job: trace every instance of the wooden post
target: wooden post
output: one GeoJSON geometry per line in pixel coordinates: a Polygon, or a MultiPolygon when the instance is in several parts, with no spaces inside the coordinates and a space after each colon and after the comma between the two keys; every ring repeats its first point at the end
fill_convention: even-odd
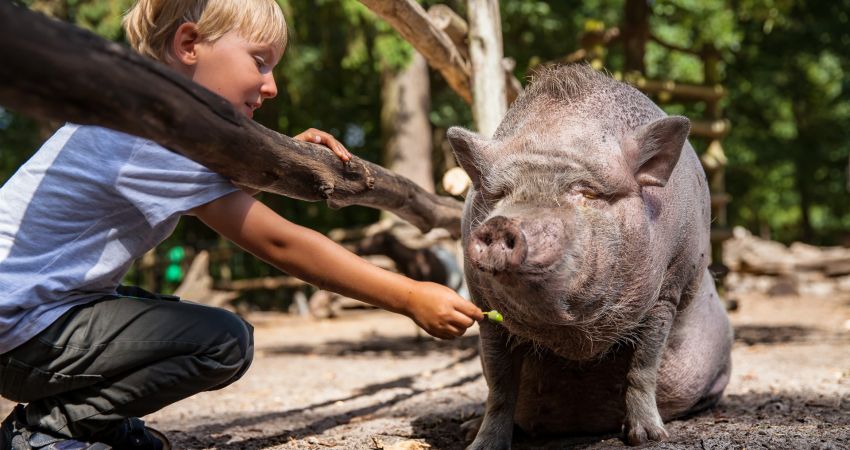
{"type": "Polygon", "coordinates": [[[469,27],[470,25],[469,39],[472,73],[473,115],[479,133],[486,137],[492,137],[507,110],[506,87],[503,64],[503,51],[501,25],[498,0],[468,0],[469,27]]]}

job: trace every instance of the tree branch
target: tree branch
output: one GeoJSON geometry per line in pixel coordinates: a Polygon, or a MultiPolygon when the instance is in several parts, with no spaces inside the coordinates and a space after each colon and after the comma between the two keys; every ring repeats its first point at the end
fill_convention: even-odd
{"type": "Polygon", "coordinates": [[[102,126],[153,140],[170,149],[180,153],[245,186],[308,201],[325,200],[332,208],[357,204],[391,211],[424,231],[437,227],[448,229],[455,236],[459,236],[461,205],[456,199],[429,194],[407,179],[356,157],[346,165],[324,147],[300,142],[265,128],[239,113],[225,100],[165,66],[69,24],[52,20],[6,1],[0,1],[0,89],[0,103],[21,113],[41,118],[102,126]]]}
{"type": "MultiPolygon", "coordinates": [[[[464,56],[467,52],[460,51],[460,46],[455,45],[456,40],[463,40],[461,36],[449,36],[457,30],[446,30],[450,27],[466,26],[465,22],[462,24],[452,21],[463,20],[455,14],[434,20],[434,16],[443,16],[447,14],[446,7],[434,12],[431,17],[416,0],[358,0],[388,23],[407,41],[426,58],[430,66],[440,72],[452,89],[468,103],[472,103],[470,61],[464,56]]],[[[510,72],[506,72],[507,82],[507,99],[510,104],[521,93],[521,85],[510,72]]]]}
{"type": "Polygon", "coordinates": [[[470,69],[469,62],[463,58],[449,36],[443,31],[437,28],[421,5],[411,0],[359,0],[367,7],[390,24],[398,33],[426,58],[430,65],[442,74],[452,89],[468,103],[471,102],[470,79],[470,69]]]}

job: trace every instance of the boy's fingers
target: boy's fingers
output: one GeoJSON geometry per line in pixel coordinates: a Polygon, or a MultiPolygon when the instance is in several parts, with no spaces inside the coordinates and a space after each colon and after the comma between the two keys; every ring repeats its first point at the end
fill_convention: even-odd
{"type": "Polygon", "coordinates": [[[336,144],[343,153],[349,158],[350,158],[353,156],[349,150],[340,142],[335,140],[336,144]]]}
{"type": "Polygon", "coordinates": [[[353,156],[338,140],[328,133],[314,128],[310,128],[301,134],[306,141],[324,145],[326,146],[339,157],[346,161],[350,160],[353,156]]]}
{"type": "Polygon", "coordinates": [[[426,331],[433,336],[442,339],[453,339],[453,338],[461,335],[465,332],[465,328],[461,328],[454,325],[450,322],[447,321],[440,324],[435,324],[435,326],[430,327],[426,328],[426,331]]]}
{"type": "Polygon", "coordinates": [[[466,316],[476,321],[484,320],[484,315],[482,311],[476,306],[472,303],[465,300],[463,300],[456,305],[456,310],[460,312],[466,316]]]}
{"type": "Polygon", "coordinates": [[[462,327],[464,330],[472,326],[475,322],[475,320],[464,314],[459,312],[456,312],[451,321],[452,325],[458,327],[462,327]]]}
{"type": "Polygon", "coordinates": [[[335,141],[334,144],[334,149],[336,154],[342,158],[346,160],[350,159],[351,155],[350,154],[340,143],[335,141]]]}
{"type": "Polygon", "coordinates": [[[346,148],[345,147],[341,142],[337,141],[337,145],[339,145],[340,150],[342,150],[343,154],[344,152],[346,157],[347,155],[350,160],[352,156],[353,156],[350,151],[346,148]]]}
{"type": "Polygon", "coordinates": [[[339,157],[345,160],[349,160],[351,156],[347,150],[331,135],[324,132],[320,132],[322,133],[320,138],[323,143],[329,148],[339,157]]]}
{"type": "Polygon", "coordinates": [[[456,327],[451,325],[447,325],[446,327],[444,340],[445,339],[452,339],[456,337],[460,336],[464,333],[465,329],[459,329],[456,327]]]}

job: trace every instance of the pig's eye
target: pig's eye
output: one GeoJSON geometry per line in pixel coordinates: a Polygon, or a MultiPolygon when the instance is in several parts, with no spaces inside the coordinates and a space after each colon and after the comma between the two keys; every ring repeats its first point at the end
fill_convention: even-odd
{"type": "Polygon", "coordinates": [[[599,198],[599,194],[594,190],[586,186],[582,185],[578,185],[573,187],[574,191],[581,195],[586,199],[590,200],[594,200],[599,198]]]}
{"type": "Polygon", "coordinates": [[[603,204],[599,202],[604,199],[603,195],[599,191],[581,183],[572,185],[570,191],[574,198],[583,204],[599,206],[603,204]]]}

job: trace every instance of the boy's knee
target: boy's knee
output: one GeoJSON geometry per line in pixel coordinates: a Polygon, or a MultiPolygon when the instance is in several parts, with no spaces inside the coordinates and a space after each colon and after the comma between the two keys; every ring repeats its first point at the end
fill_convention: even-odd
{"type": "Polygon", "coordinates": [[[206,356],[215,360],[222,372],[222,376],[232,382],[243,374],[253,360],[253,327],[237,315],[224,309],[214,309],[208,312],[209,316],[207,321],[213,340],[206,356]]]}
{"type": "Polygon", "coordinates": [[[215,321],[219,328],[219,338],[225,346],[230,349],[230,355],[241,360],[251,360],[253,356],[253,327],[236,314],[226,310],[220,309],[218,312],[219,318],[215,321]]]}

